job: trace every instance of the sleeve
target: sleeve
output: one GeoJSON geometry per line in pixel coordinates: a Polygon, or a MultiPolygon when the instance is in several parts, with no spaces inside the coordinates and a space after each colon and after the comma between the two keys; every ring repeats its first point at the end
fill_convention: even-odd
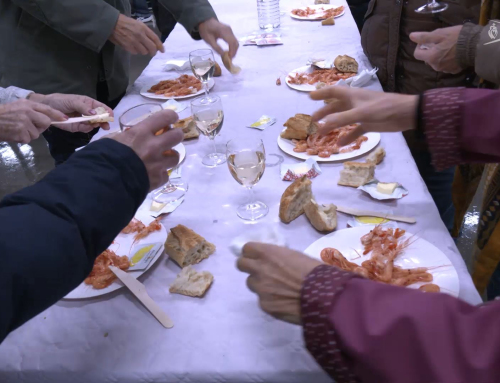
{"type": "Polygon", "coordinates": [[[180,24],[182,24],[187,31],[193,38],[198,40],[201,38],[199,34],[198,27],[199,24],[211,18],[218,18],[208,0],[186,0],[182,1],[174,0],[158,0],[163,7],[169,11],[180,24]]]}
{"type": "Polygon", "coordinates": [[[103,0],[73,0],[69,1],[55,0],[10,0],[15,4],[31,15],[58,32],[93,51],[98,52],[101,50],[115,28],[120,12],[115,8],[103,0]]]}
{"type": "Polygon", "coordinates": [[[500,32],[498,28],[500,28],[500,21],[496,20],[492,20],[484,27],[483,27],[476,47],[475,66],[475,71],[477,75],[484,79],[499,85],[500,83],[500,32]]]}
{"type": "Polygon", "coordinates": [[[31,93],[35,93],[32,91],[23,89],[12,86],[5,88],[0,87],[0,104],[4,104],[16,101],[20,99],[24,99],[28,97],[31,93]]]}
{"type": "Polygon", "coordinates": [[[497,362],[500,356],[500,328],[497,323],[500,312],[500,302],[496,301],[480,306],[473,306],[446,294],[423,293],[416,290],[392,286],[359,278],[330,266],[323,265],[313,270],[304,283],[302,294],[302,314],[305,340],[308,349],[318,362],[338,383],[367,381],[384,382],[496,382],[500,373],[500,366],[497,362]]]}
{"type": "Polygon", "coordinates": [[[465,69],[475,66],[476,49],[479,39],[483,27],[472,23],[465,23],[462,28],[460,33],[458,37],[456,48],[456,59],[460,67],[465,69]]]}
{"type": "Polygon", "coordinates": [[[495,90],[481,89],[449,88],[443,88],[427,91],[423,96],[421,118],[428,146],[432,156],[432,163],[436,169],[441,170],[462,163],[495,163],[500,162],[500,127],[497,122],[500,118],[500,92],[495,90]]]}
{"type": "Polygon", "coordinates": [[[116,236],[130,221],[147,194],[149,187],[147,172],[141,160],[132,149],[111,139],[102,139],[77,152],[64,164],[55,169],[39,182],[6,197],[0,203],[0,255],[2,259],[0,270],[0,306],[2,310],[0,317],[0,342],[13,330],[31,318],[52,305],[81,283],[91,271],[95,258],[108,247],[116,236]]]}

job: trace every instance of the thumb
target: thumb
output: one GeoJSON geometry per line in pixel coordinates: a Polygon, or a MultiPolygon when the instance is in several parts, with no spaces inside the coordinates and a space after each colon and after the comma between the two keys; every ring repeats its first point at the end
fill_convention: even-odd
{"type": "Polygon", "coordinates": [[[68,118],[65,114],[49,106],[42,104],[38,103],[34,103],[33,108],[34,110],[47,116],[54,122],[59,121],[66,121],[68,118]]]}
{"type": "Polygon", "coordinates": [[[345,146],[349,144],[359,137],[363,135],[365,131],[362,125],[359,125],[353,130],[348,133],[344,136],[340,138],[338,142],[339,146],[345,146]]]}
{"type": "Polygon", "coordinates": [[[419,45],[426,44],[438,43],[440,40],[439,36],[436,33],[432,32],[412,32],[414,33],[410,33],[410,39],[414,42],[419,45]]]}
{"type": "Polygon", "coordinates": [[[161,110],[151,115],[141,122],[134,126],[134,130],[138,130],[142,133],[150,133],[154,134],[160,130],[167,128],[166,130],[174,123],[178,120],[178,114],[171,110],[161,110]]]}

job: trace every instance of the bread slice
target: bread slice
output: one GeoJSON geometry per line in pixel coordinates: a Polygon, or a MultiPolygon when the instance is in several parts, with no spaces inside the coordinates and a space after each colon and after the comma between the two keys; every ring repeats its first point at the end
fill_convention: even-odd
{"type": "Polygon", "coordinates": [[[314,228],[321,232],[332,232],[337,226],[337,209],[336,205],[332,204],[324,205],[318,205],[314,198],[310,198],[312,199],[304,206],[305,214],[314,228]]]}
{"type": "Polygon", "coordinates": [[[334,65],[339,71],[344,72],[348,72],[357,73],[358,71],[358,65],[357,61],[353,58],[347,55],[340,55],[336,57],[334,61],[334,65]]]}
{"type": "Polygon", "coordinates": [[[223,64],[226,68],[231,74],[236,74],[240,73],[241,69],[241,68],[233,64],[230,56],[228,51],[224,51],[221,57],[223,64]]]}
{"type": "Polygon", "coordinates": [[[214,278],[212,274],[208,271],[198,272],[189,266],[184,268],[183,268],[172,285],[171,285],[168,292],[194,297],[202,297],[211,285],[214,278]]]}
{"type": "Polygon", "coordinates": [[[321,22],[322,26],[329,25],[335,25],[334,17],[331,17],[326,19],[321,22]]]}
{"type": "Polygon", "coordinates": [[[192,116],[177,121],[176,123],[171,126],[174,128],[180,128],[183,130],[184,134],[184,140],[188,139],[197,138],[198,138],[200,134],[197,128],[192,116]]]}
{"type": "Polygon", "coordinates": [[[280,205],[279,216],[282,222],[289,223],[304,213],[304,206],[312,199],[311,181],[305,176],[296,180],[286,189],[281,198],[280,205]]]}
{"type": "Polygon", "coordinates": [[[382,161],[385,157],[386,153],[384,149],[385,148],[380,147],[378,148],[367,156],[366,161],[368,163],[372,163],[376,165],[377,165],[382,162],[382,161]]]}
{"type": "Polygon", "coordinates": [[[344,169],[340,173],[340,178],[337,185],[356,187],[362,186],[372,180],[373,180],[374,176],[375,164],[371,163],[345,162],[344,165],[344,169]]]}
{"type": "Polygon", "coordinates": [[[170,229],[165,246],[165,251],[179,266],[183,268],[189,265],[195,264],[207,258],[216,251],[215,245],[207,241],[201,236],[190,229],[183,225],[180,224],[175,227],[170,229]]]}
{"type": "Polygon", "coordinates": [[[87,121],[91,124],[102,123],[108,122],[112,122],[114,121],[114,117],[109,115],[109,112],[103,107],[98,107],[94,109],[96,115],[101,115],[105,114],[107,116],[105,116],[87,121]]]}
{"type": "Polygon", "coordinates": [[[286,121],[284,125],[287,128],[280,134],[282,138],[289,139],[306,139],[310,135],[316,133],[318,126],[317,124],[312,122],[312,116],[305,114],[296,114],[295,116],[290,118],[286,121]]]}
{"type": "Polygon", "coordinates": [[[221,68],[217,62],[215,62],[215,67],[213,76],[216,77],[220,77],[222,74],[221,68]]]}

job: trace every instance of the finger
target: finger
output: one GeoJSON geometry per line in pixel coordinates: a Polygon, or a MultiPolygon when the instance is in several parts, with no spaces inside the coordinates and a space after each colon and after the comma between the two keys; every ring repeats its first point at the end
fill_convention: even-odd
{"type": "Polygon", "coordinates": [[[319,129],[322,133],[331,131],[335,129],[339,128],[359,122],[363,122],[363,118],[364,114],[361,110],[357,109],[351,109],[340,113],[336,113],[331,115],[324,119],[324,125],[319,129]]]}
{"type": "Polygon", "coordinates": [[[29,130],[24,130],[19,134],[19,138],[16,141],[19,143],[23,144],[27,144],[31,141],[31,137],[28,131],[29,130]]]}
{"type": "Polygon", "coordinates": [[[366,133],[364,129],[363,125],[360,125],[354,129],[344,136],[340,138],[338,142],[339,146],[344,146],[349,144],[359,137],[366,133]]]}
{"type": "MultiPolygon", "coordinates": [[[[110,130],[110,126],[109,123],[101,123],[100,126],[103,130],[110,130]]],[[[97,126],[92,125],[93,128],[99,127],[99,124],[96,124],[97,126]]]]}
{"type": "Polygon", "coordinates": [[[35,126],[31,125],[27,127],[26,131],[29,135],[29,142],[38,138],[41,132],[46,129],[39,131],[35,126]]]}
{"type": "Polygon", "coordinates": [[[434,49],[430,48],[431,49],[423,49],[418,46],[415,49],[414,53],[414,57],[418,60],[420,60],[426,62],[432,61],[432,57],[434,54],[434,49]]]}
{"type": "Polygon", "coordinates": [[[175,167],[179,164],[180,158],[180,156],[178,152],[174,150],[170,150],[163,153],[163,156],[166,157],[164,163],[164,167],[167,169],[171,169],[175,167]],[[169,154],[164,154],[167,153],[169,154]]]}
{"type": "MultiPolygon", "coordinates": [[[[140,134],[151,135],[164,128],[169,128],[171,124],[175,123],[178,119],[178,114],[171,110],[162,110],[153,114],[135,126],[134,130],[140,134]]],[[[176,130],[183,130],[181,129],[173,129],[176,130]]]]}
{"type": "Polygon", "coordinates": [[[51,124],[51,118],[45,114],[43,113],[38,112],[34,110],[29,110],[27,114],[31,122],[38,130],[43,131],[47,129],[51,124]]]}
{"type": "Polygon", "coordinates": [[[314,91],[310,93],[310,98],[314,100],[337,99],[344,100],[348,100],[350,96],[355,90],[348,87],[338,86],[329,86],[331,87],[326,87],[319,90],[314,91]]]}
{"type": "Polygon", "coordinates": [[[345,111],[347,109],[347,105],[346,103],[338,102],[333,102],[331,103],[326,105],[315,112],[313,113],[312,117],[313,121],[317,122],[318,121],[327,116],[331,114],[345,111]]]}
{"type": "Polygon", "coordinates": [[[223,30],[221,37],[228,45],[229,47],[229,54],[231,58],[234,58],[237,52],[239,45],[239,43],[230,27],[228,27],[223,30]]]}
{"type": "MultiPolygon", "coordinates": [[[[182,142],[184,138],[184,134],[181,129],[172,129],[161,135],[156,138],[153,142],[153,146],[159,151],[163,156],[165,152],[182,142]]],[[[177,158],[177,163],[172,166],[176,166],[178,162],[177,158]]]]}
{"type": "Polygon", "coordinates": [[[164,46],[163,44],[157,35],[148,27],[147,28],[146,34],[151,41],[152,41],[156,48],[156,50],[158,50],[163,53],[165,52],[164,46]]]}
{"type": "Polygon", "coordinates": [[[255,293],[257,293],[257,288],[258,290],[257,284],[258,286],[258,281],[256,277],[251,275],[247,278],[247,279],[246,283],[249,290],[255,293]]]}
{"type": "Polygon", "coordinates": [[[215,37],[213,34],[208,34],[204,39],[205,42],[209,45],[210,45],[221,57],[224,52],[224,50],[219,46],[215,37]]]}
{"type": "Polygon", "coordinates": [[[136,43],[136,49],[138,53],[139,54],[143,55],[147,55],[149,53],[148,49],[144,43],[143,44],[143,40],[141,40],[136,43]]]}
{"type": "Polygon", "coordinates": [[[68,117],[63,113],[49,106],[43,104],[37,103],[33,103],[33,110],[37,112],[41,113],[45,115],[52,121],[64,121],[68,119],[68,117]]]}
{"type": "Polygon", "coordinates": [[[259,264],[257,260],[248,258],[246,257],[239,257],[237,261],[237,268],[241,271],[246,273],[251,274],[255,273],[258,269],[259,264]]]}
{"type": "Polygon", "coordinates": [[[442,39],[442,37],[434,31],[435,32],[414,32],[410,33],[410,40],[411,40],[419,45],[426,44],[432,44],[440,42],[442,39]]]}
{"type": "Polygon", "coordinates": [[[142,43],[146,48],[148,50],[148,54],[153,57],[156,53],[158,50],[157,46],[156,45],[149,35],[146,35],[142,41],[142,43]]]}

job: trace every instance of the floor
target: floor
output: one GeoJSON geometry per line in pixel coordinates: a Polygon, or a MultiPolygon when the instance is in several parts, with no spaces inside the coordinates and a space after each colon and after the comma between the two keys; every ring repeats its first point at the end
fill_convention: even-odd
{"type": "MultiPolygon", "coordinates": [[[[6,195],[22,188],[33,184],[45,176],[54,166],[53,161],[49,153],[45,140],[42,137],[33,141],[29,144],[21,145],[0,142],[0,199],[6,195]]],[[[470,271],[472,266],[473,245],[475,238],[476,226],[478,222],[481,203],[481,193],[478,191],[466,215],[461,236],[457,241],[457,245],[470,271]]],[[[132,56],[130,71],[130,85],[137,79],[149,62],[149,56],[132,56]]],[[[478,190],[482,191],[482,186],[478,190]]]]}

